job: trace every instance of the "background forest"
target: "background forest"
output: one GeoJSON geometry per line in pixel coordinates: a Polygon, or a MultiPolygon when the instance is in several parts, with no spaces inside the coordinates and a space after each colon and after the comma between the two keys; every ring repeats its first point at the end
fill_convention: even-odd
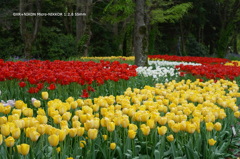
{"type": "MultiPolygon", "coordinates": [[[[34,58],[43,60],[68,59],[73,57],[88,56],[132,56],[134,53],[134,32],[135,16],[136,12],[135,8],[136,0],[10,0],[0,0],[0,59],[8,59],[11,57],[34,58]],[[70,16],[13,16],[13,13],[62,13],[70,16]],[[71,13],[86,13],[86,16],[72,16],[71,13]]],[[[227,52],[239,53],[240,49],[240,36],[239,32],[240,24],[240,0],[178,0],[174,1],[156,0],[145,0],[144,13],[144,17],[147,30],[148,54],[164,54],[190,56],[212,56],[225,57],[227,52]]]]}

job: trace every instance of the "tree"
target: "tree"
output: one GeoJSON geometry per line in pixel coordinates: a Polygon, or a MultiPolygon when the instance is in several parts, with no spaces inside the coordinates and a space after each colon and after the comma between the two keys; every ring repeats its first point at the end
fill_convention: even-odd
{"type": "Polygon", "coordinates": [[[135,22],[134,29],[134,48],[135,60],[135,64],[138,66],[147,66],[148,64],[148,40],[147,36],[148,32],[148,29],[144,20],[145,12],[145,4],[144,0],[136,0],[135,15],[135,19],[134,17],[135,22]]]}
{"type": "Polygon", "coordinates": [[[221,23],[221,27],[219,37],[219,39],[217,43],[217,54],[218,56],[223,58],[225,55],[227,51],[227,49],[234,36],[236,36],[238,30],[240,26],[235,24],[238,23],[239,23],[240,19],[239,15],[240,13],[240,1],[238,0],[231,0],[233,1],[227,0],[215,0],[215,2],[218,12],[219,18],[221,23]],[[234,32],[232,31],[235,30],[234,32]],[[231,36],[231,40],[230,38],[231,36]]]}
{"type": "MultiPolygon", "coordinates": [[[[32,46],[37,37],[38,32],[40,27],[41,16],[29,16],[31,17],[25,16],[20,16],[20,30],[22,39],[24,42],[24,53],[27,59],[29,59],[31,58],[31,54],[32,46]],[[28,29],[28,24],[30,24],[31,29],[28,29]]],[[[34,1],[32,0],[28,0],[27,2],[24,0],[20,0],[20,13],[22,13],[23,14],[28,12],[33,13],[33,5],[34,1]]],[[[41,12],[41,0],[36,0],[35,3],[36,8],[36,12],[39,13],[41,12]]]]}

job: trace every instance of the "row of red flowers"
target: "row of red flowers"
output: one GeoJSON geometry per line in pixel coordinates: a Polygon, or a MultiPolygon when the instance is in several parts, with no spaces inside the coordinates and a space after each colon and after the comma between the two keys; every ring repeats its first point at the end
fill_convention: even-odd
{"type": "Polygon", "coordinates": [[[180,75],[182,75],[185,73],[189,73],[195,76],[196,75],[203,76],[201,77],[206,76],[206,78],[211,79],[215,79],[219,78],[224,79],[229,78],[230,80],[234,80],[234,78],[239,76],[240,74],[240,67],[234,66],[227,66],[220,64],[216,64],[210,65],[212,64],[206,64],[201,66],[185,65],[185,66],[181,64],[182,65],[175,66],[176,69],[180,69],[178,70],[181,71],[180,75]]]}
{"type": "Polygon", "coordinates": [[[20,81],[19,85],[22,87],[25,87],[25,83],[20,83],[23,81],[29,81],[29,83],[33,85],[37,85],[37,88],[32,88],[28,91],[35,93],[44,86],[42,83],[46,82],[50,84],[49,89],[55,89],[54,83],[59,83],[62,85],[67,85],[73,82],[78,83],[82,85],[88,84],[89,86],[94,81],[99,84],[104,84],[104,82],[108,80],[112,80],[116,82],[120,79],[128,80],[130,77],[137,76],[136,70],[137,66],[136,65],[120,64],[118,60],[111,63],[108,61],[104,61],[102,60],[98,63],[91,61],[87,62],[75,61],[64,61],[56,60],[52,62],[48,60],[44,61],[36,60],[31,60],[28,62],[19,61],[15,62],[9,61],[5,62],[0,58],[0,81],[10,80],[14,79],[18,79],[20,81]]]}
{"type": "Polygon", "coordinates": [[[211,63],[223,64],[230,61],[231,60],[221,58],[205,57],[188,56],[180,56],[172,55],[174,56],[166,55],[151,55],[147,56],[152,60],[153,59],[163,59],[167,61],[176,61],[193,62],[205,64],[213,64],[211,63]]]}

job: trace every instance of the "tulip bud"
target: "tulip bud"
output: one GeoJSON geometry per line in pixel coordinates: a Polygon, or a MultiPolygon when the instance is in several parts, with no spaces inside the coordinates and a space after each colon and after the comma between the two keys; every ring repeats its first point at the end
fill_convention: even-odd
{"type": "Polygon", "coordinates": [[[171,142],[175,139],[174,138],[172,134],[168,136],[167,135],[167,139],[171,142]]]}
{"type": "Polygon", "coordinates": [[[69,134],[72,138],[76,136],[77,132],[77,129],[76,128],[73,128],[69,129],[69,134]]]}
{"type": "Polygon", "coordinates": [[[69,121],[71,117],[72,114],[69,112],[67,112],[62,115],[63,120],[69,121]]]}
{"type": "Polygon", "coordinates": [[[59,130],[59,141],[64,141],[64,140],[66,136],[66,132],[63,130],[59,130]]]}
{"type": "Polygon", "coordinates": [[[27,144],[21,144],[20,147],[21,148],[20,153],[24,156],[26,156],[29,152],[30,146],[27,144]]]}
{"type": "Polygon", "coordinates": [[[212,131],[213,127],[214,129],[214,126],[212,122],[207,122],[209,123],[206,123],[207,132],[208,130],[209,132],[212,131]]]}
{"type": "Polygon", "coordinates": [[[80,147],[84,148],[86,144],[87,143],[83,140],[81,140],[80,143],[80,147]]]}
{"type": "Polygon", "coordinates": [[[38,108],[42,105],[41,104],[39,100],[35,100],[33,103],[33,105],[37,108],[38,108]]]}
{"type": "Polygon", "coordinates": [[[12,136],[14,139],[18,139],[19,138],[21,133],[20,128],[14,128],[11,132],[12,136]]]}
{"type": "Polygon", "coordinates": [[[42,124],[37,126],[37,131],[42,135],[46,134],[45,133],[45,125],[42,124]]]}
{"type": "Polygon", "coordinates": [[[97,129],[89,129],[88,132],[88,137],[93,140],[97,137],[98,131],[97,129]]]}
{"type": "Polygon", "coordinates": [[[48,98],[48,92],[42,92],[42,96],[43,100],[47,100],[48,98]]]}
{"type": "Polygon", "coordinates": [[[150,129],[154,129],[155,125],[155,123],[153,119],[149,119],[148,121],[147,119],[147,126],[151,127],[150,128],[150,129]]]}
{"type": "Polygon", "coordinates": [[[113,151],[116,147],[116,143],[111,143],[110,146],[110,147],[113,151]]]}
{"type": "Polygon", "coordinates": [[[30,130],[29,134],[30,132],[29,136],[30,134],[30,139],[35,142],[36,141],[37,141],[40,135],[41,134],[37,132],[32,130],[33,131],[30,130]]]}
{"type": "Polygon", "coordinates": [[[128,133],[128,135],[130,139],[134,139],[136,135],[137,132],[133,131],[134,130],[129,130],[128,133]]]}
{"type": "Polygon", "coordinates": [[[115,129],[115,123],[113,122],[109,122],[107,125],[107,129],[109,132],[113,132],[115,129]]]}
{"type": "Polygon", "coordinates": [[[5,124],[4,124],[2,125],[1,126],[1,134],[5,136],[8,136],[10,133],[10,129],[9,125],[5,124]]]}
{"type": "Polygon", "coordinates": [[[3,137],[1,133],[0,135],[0,145],[1,145],[3,141],[3,137]]]}
{"type": "Polygon", "coordinates": [[[141,129],[143,133],[145,136],[149,135],[150,131],[150,127],[148,126],[144,126],[142,127],[141,128],[141,129]]]}
{"type": "Polygon", "coordinates": [[[4,140],[7,147],[13,147],[15,139],[14,141],[14,138],[11,136],[8,137],[8,138],[4,140]]]}
{"type": "Polygon", "coordinates": [[[158,131],[159,135],[163,136],[164,135],[165,135],[167,131],[167,127],[166,126],[162,126],[159,128],[158,126],[158,131]]]}
{"type": "Polygon", "coordinates": [[[82,127],[78,127],[77,130],[77,136],[83,136],[83,135],[85,131],[86,130],[82,127]]]}
{"type": "Polygon", "coordinates": [[[217,122],[218,123],[215,123],[214,127],[216,131],[220,131],[222,126],[221,123],[217,122]]]}
{"type": "Polygon", "coordinates": [[[48,138],[50,145],[54,147],[58,145],[59,141],[59,136],[54,134],[48,137],[48,138]]]}
{"type": "Polygon", "coordinates": [[[209,145],[212,146],[216,143],[216,140],[212,139],[207,140],[209,141],[209,145]]]}

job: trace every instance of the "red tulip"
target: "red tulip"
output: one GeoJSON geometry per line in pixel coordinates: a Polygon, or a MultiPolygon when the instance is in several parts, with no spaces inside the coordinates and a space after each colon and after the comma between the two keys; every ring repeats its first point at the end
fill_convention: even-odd
{"type": "Polygon", "coordinates": [[[18,83],[21,88],[22,86],[22,88],[26,86],[26,83],[25,82],[22,82],[18,83]]]}
{"type": "Polygon", "coordinates": [[[55,85],[56,84],[50,84],[48,88],[47,86],[47,89],[54,90],[56,88],[55,85]]]}

